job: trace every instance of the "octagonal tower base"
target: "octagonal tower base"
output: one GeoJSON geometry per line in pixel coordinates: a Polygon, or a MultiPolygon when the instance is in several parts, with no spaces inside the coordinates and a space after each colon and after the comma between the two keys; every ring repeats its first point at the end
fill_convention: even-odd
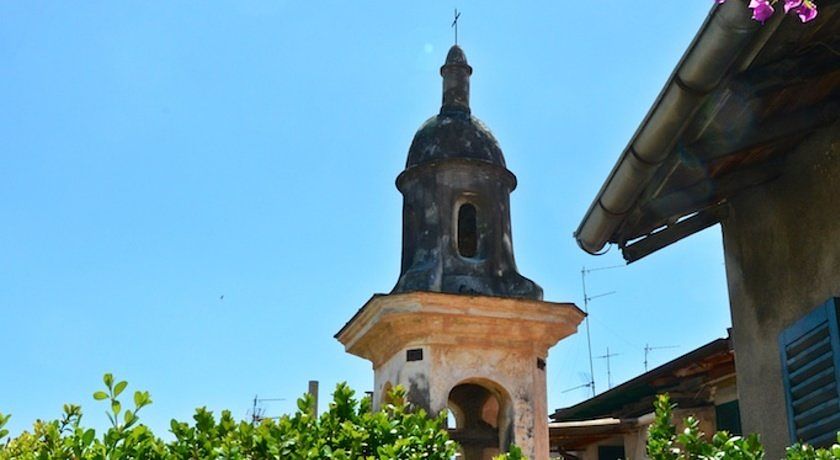
{"type": "Polygon", "coordinates": [[[348,352],[371,361],[375,372],[374,407],[378,408],[386,401],[389,388],[398,384],[407,388],[409,401],[433,414],[449,408],[456,422],[451,436],[461,444],[465,460],[489,459],[515,442],[529,458],[548,459],[548,418],[545,365],[548,349],[561,339],[575,332],[585,314],[572,303],[555,303],[524,299],[425,292],[373,296],[336,335],[348,352]]]}

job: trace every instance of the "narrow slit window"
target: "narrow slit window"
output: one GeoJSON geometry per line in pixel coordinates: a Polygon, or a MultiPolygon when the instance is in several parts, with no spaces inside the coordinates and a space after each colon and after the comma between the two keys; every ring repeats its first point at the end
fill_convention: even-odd
{"type": "Polygon", "coordinates": [[[478,241],[476,217],[476,207],[468,202],[460,206],[458,213],[457,239],[458,251],[461,256],[471,258],[476,256],[477,252],[478,241]]]}

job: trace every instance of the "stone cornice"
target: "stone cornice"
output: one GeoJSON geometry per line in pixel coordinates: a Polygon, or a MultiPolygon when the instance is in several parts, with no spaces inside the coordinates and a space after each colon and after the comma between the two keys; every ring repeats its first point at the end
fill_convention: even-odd
{"type": "Polygon", "coordinates": [[[545,357],[548,349],[561,339],[575,332],[585,314],[572,303],[556,303],[525,299],[426,292],[412,292],[401,294],[387,295],[377,294],[372,297],[335,336],[349,353],[371,360],[376,368],[395,353],[409,346],[429,345],[467,347],[501,347],[532,352],[545,357]]]}

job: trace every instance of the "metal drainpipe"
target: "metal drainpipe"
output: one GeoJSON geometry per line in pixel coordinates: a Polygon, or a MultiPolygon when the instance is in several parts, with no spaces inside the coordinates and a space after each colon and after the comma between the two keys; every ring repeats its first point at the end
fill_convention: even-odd
{"type": "Polygon", "coordinates": [[[660,164],[666,159],[674,143],[706,96],[719,85],[736,59],[741,56],[760,28],[759,24],[750,18],[751,12],[742,0],[730,0],[723,4],[716,4],[653,105],[605,182],[574,235],[580,247],[587,252],[595,254],[602,250],[625,216],[631,209],[660,164]]]}

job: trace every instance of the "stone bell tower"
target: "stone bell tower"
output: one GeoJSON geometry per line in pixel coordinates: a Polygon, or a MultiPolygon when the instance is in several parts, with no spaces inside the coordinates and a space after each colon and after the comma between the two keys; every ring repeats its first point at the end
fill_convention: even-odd
{"type": "Polygon", "coordinates": [[[457,423],[451,434],[461,445],[466,460],[488,459],[515,443],[531,458],[548,459],[548,437],[545,362],[549,348],[559,340],[575,332],[584,315],[574,304],[542,302],[542,288],[517,272],[512,247],[509,196],[516,186],[516,177],[507,169],[500,146],[489,130],[470,113],[469,84],[472,71],[460,46],[452,46],[442,67],[443,99],[440,113],[427,120],[417,132],[410,147],[405,169],[397,179],[397,187],[404,196],[401,276],[390,294],[375,294],[335,336],[350,353],[371,360],[375,373],[374,406],[385,403],[388,390],[399,383],[408,389],[408,400],[434,414],[449,408],[457,423]]]}

